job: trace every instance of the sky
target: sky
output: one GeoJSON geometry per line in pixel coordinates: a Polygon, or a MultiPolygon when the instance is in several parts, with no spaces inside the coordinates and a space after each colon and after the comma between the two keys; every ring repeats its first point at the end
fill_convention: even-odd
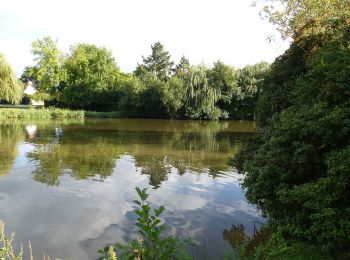
{"type": "Polygon", "coordinates": [[[150,54],[151,50],[150,46],[158,41],[164,44],[166,50],[170,52],[173,61],[178,62],[181,56],[185,55],[192,64],[204,63],[210,66],[215,61],[220,60],[228,64],[238,67],[256,63],[262,60],[270,62],[283,53],[289,44],[281,40],[275,28],[266,21],[260,20],[259,9],[251,6],[252,0],[123,0],[29,0],[0,0],[0,52],[4,53],[19,76],[25,66],[34,64],[31,52],[31,43],[35,40],[44,36],[50,36],[58,41],[58,46],[61,51],[68,52],[70,46],[79,43],[88,43],[103,46],[112,51],[118,65],[124,72],[131,72],[135,69],[137,64],[142,62],[142,55],[146,56],[150,54]],[[275,35],[275,41],[271,42],[266,38],[270,35],[275,35]]]}

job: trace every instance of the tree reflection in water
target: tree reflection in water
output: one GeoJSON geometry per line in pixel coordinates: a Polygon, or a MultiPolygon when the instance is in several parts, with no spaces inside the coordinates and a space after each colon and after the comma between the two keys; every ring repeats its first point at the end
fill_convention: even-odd
{"type": "Polygon", "coordinates": [[[25,138],[25,134],[23,130],[23,126],[16,124],[11,124],[11,122],[5,123],[7,122],[0,122],[0,176],[8,174],[11,170],[14,162],[18,154],[17,150],[18,148],[18,144],[22,142],[25,138]]]}
{"type": "Polygon", "coordinates": [[[270,233],[267,228],[263,227],[259,230],[256,229],[255,222],[254,223],[254,232],[253,236],[250,236],[246,234],[244,225],[240,224],[234,225],[232,225],[230,229],[225,229],[223,232],[223,239],[229,243],[232,247],[232,248],[236,250],[243,247],[244,249],[244,255],[247,256],[251,255],[256,247],[262,243],[267,241],[270,235],[270,233]]]}
{"type": "Polygon", "coordinates": [[[55,144],[41,145],[34,149],[34,151],[27,154],[28,157],[35,161],[37,168],[34,174],[34,180],[51,185],[59,185],[59,177],[64,173],[69,173],[74,178],[78,180],[93,177],[98,180],[102,180],[111,175],[115,166],[115,159],[118,158],[121,153],[117,146],[114,146],[107,142],[101,142],[82,144],[55,144]]]}
{"type": "Polygon", "coordinates": [[[130,154],[135,159],[135,167],[139,168],[141,174],[148,175],[150,185],[158,189],[172,171],[182,175],[188,172],[196,174],[206,173],[214,178],[228,170],[227,162],[229,157],[239,150],[243,142],[254,130],[254,125],[249,122],[204,122],[165,120],[89,120],[85,122],[61,122],[19,123],[7,125],[3,131],[2,127],[0,136],[2,144],[0,150],[1,163],[4,164],[0,173],[8,173],[16,157],[17,145],[25,141],[34,148],[27,153],[27,157],[33,162],[36,167],[34,171],[33,179],[48,185],[59,185],[59,177],[66,173],[77,180],[90,179],[102,181],[114,172],[119,157],[124,154],[130,154]],[[25,134],[25,129],[30,129],[30,133],[25,134]]]}

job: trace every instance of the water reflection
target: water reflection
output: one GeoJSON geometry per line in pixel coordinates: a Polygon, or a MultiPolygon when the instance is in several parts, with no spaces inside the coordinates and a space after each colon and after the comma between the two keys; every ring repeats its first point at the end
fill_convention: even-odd
{"type": "Polygon", "coordinates": [[[228,160],[254,130],[253,124],[246,122],[203,122],[156,120],[88,120],[75,122],[61,121],[46,122],[34,121],[21,122],[17,121],[0,123],[0,174],[4,175],[0,180],[0,217],[5,221],[10,232],[16,231],[16,237],[21,243],[31,240],[36,256],[40,256],[43,251],[50,255],[66,259],[95,259],[99,248],[116,241],[125,242],[137,236],[134,225],[135,217],[133,213],[132,202],[137,197],[133,189],[137,186],[153,189],[150,199],[152,204],[163,205],[167,208],[164,218],[169,234],[190,237],[199,245],[199,251],[207,250],[206,255],[210,259],[230,248],[222,237],[222,231],[232,223],[249,224],[258,217],[258,212],[254,206],[247,203],[239,184],[237,175],[227,165],[228,160]]]}
{"type": "Polygon", "coordinates": [[[253,234],[247,233],[245,226],[241,224],[232,225],[230,229],[225,229],[223,232],[223,239],[228,242],[232,247],[235,251],[236,249],[243,245],[245,249],[244,254],[249,257],[253,252],[256,247],[262,243],[267,241],[271,233],[267,229],[263,227],[257,228],[255,224],[261,224],[263,223],[254,221],[253,226],[254,224],[254,229],[253,234]]]}
{"type": "Polygon", "coordinates": [[[104,141],[83,144],[55,143],[40,145],[36,145],[33,151],[27,153],[28,158],[32,159],[37,167],[34,173],[34,180],[51,185],[59,185],[59,177],[63,174],[67,173],[75,179],[78,180],[85,179],[93,177],[97,180],[102,180],[111,175],[115,166],[115,160],[121,153],[119,148],[105,141],[104,141]]]}
{"type": "Polygon", "coordinates": [[[231,156],[239,149],[242,142],[254,129],[251,123],[243,122],[239,123],[233,122],[204,122],[153,120],[94,120],[79,124],[67,124],[60,122],[39,125],[35,124],[18,124],[3,125],[1,129],[1,154],[3,158],[2,163],[7,165],[2,167],[2,174],[9,172],[16,154],[17,145],[24,140],[34,146],[33,150],[26,154],[36,166],[34,173],[34,180],[51,185],[59,185],[59,177],[66,173],[77,180],[91,178],[101,181],[112,174],[115,165],[115,161],[122,154],[129,154],[133,156],[141,174],[148,175],[150,184],[155,188],[159,188],[167,178],[171,167],[175,168],[178,174],[182,175],[188,170],[199,172],[203,169],[207,169],[212,178],[218,176],[228,169],[227,158],[231,156]]]}
{"type": "Polygon", "coordinates": [[[5,122],[0,123],[0,176],[8,174],[11,170],[15,159],[17,156],[17,151],[19,143],[25,139],[25,135],[21,125],[15,124],[9,124],[5,122]]]}
{"type": "Polygon", "coordinates": [[[27,125],[26,124],[25,129],[29,138],[30,139],[34,139],[36,135],[37,131],[37,126],[35,125],[27,125]]]}

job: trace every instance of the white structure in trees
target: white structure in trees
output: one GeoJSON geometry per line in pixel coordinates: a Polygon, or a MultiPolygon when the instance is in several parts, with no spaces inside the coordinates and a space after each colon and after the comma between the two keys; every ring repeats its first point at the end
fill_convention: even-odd
{"type": "Polygon", "coordinates": [[[31,96],[38,92],[34,86],[33,87],[33,83],[32,81],[28,81],[26,87],[24,91],[24,95],[25,94],[29,96],[31,96]]]}
{"type": "Polygon", "coordinates": [[[38,92],[38,90],[33,86],[33,82],[29,80],[27,83],[26,87],[24,91],[24,95],[25,93],[30,99],[30,104],[33,106],[44,106],[44,101],[42,100],[35,100],[30,97],[32,96],[38,92]]]}

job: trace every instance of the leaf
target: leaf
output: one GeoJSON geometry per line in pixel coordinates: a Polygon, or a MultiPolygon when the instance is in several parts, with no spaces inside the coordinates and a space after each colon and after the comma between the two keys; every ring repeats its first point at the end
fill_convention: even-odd
{"type": "Polygon", "coordinates": [[[143,212],[139,210],[135,210],[135,213],[140,217],[142,217],[143,216],[143,212]]]}
{"type": "Polygon", "coordinates": [[[137,192],[139,196],[140,198],[142,193],[139,187],[136,187],[135,189],[137,192]]]}
{"type": "Polygon", "coordinates": [[[155,220],[153,224],[152,223],[151,228],[153,228],[158,225],[161,221],[158,219],[156,220],[155,220]]]}
{"type": "Polygon", "coordinates": [[[140,206],[142,205],[140,201],[136,200],[135,200],[132,202],[140,206]]]}
{"type": "Polygon", "coordinates": [[[159,209],[159,215],[163,213],[162,212],[166,209],[165,208],[164,206],[160,206],[159,209]]]}

